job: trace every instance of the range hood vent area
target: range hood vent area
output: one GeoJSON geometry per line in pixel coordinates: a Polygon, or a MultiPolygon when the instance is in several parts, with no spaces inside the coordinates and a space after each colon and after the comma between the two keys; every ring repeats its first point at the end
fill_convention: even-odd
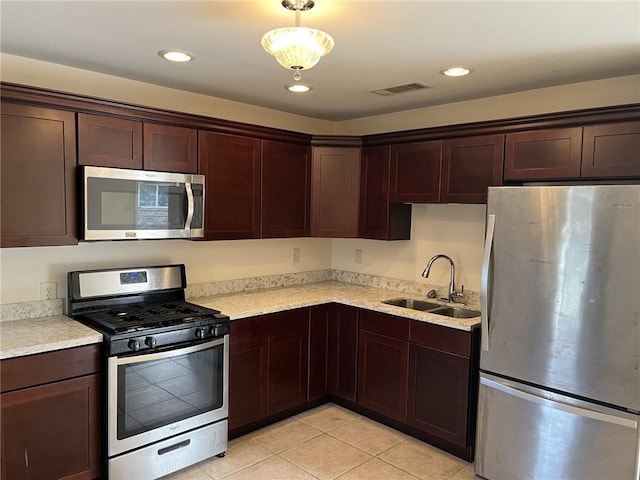
{"type": "Polygon", "coordinates": [[[406,84],[380,89],[369,91],[371,93],[383,96],[388,96],[419,90],[431,88],[430,86],[420,82],[412,82],[406,84]]]}

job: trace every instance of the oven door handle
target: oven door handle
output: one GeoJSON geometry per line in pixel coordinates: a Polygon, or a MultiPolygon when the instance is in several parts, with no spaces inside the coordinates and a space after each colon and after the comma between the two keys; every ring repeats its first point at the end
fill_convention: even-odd
{"type": "Polygon", "coordinates": [[[225,336],[212,341],[196,345],[185,347],[181,347],[170,350],[147,354],[141,354],[124,357],[115,357],[116,363],[118,366],[122,365],[133,364],[141,362],[145,362],[164,359],[196,352],[210,348],[224,345],[225,336]]]}

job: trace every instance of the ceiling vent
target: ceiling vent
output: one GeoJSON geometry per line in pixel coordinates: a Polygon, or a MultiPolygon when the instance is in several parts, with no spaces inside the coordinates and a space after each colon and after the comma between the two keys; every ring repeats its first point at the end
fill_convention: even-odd
{"type": "Polygon", "coordinates": [[[375,90],[369,91],[371,93],[383,96],[389,96],[407,92],[431,88],[431,87],[425,84],[418,82],[414,82],[405,84],[382,89],[375,90]]]}

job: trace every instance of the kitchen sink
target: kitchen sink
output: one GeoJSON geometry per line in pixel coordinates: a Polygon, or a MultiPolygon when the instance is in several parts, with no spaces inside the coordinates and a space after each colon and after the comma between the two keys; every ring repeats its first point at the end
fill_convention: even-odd
{"type": "Polygon", "coordinates": [[[479,311],[471,310],[455,307],[443,307],[432,310],[430,310],[429,313],[451,317],[456,318],[471,318],[475,317],[480,316],[481,312],[479,311]]]}
{"type": "Polygon", "coordinates": [[[382,303],[395,306],[421,311],[426,311],[441,308],[443,305],[439,304],[418,300],[407,298],[396,298],[382,301],[382,303]]]}

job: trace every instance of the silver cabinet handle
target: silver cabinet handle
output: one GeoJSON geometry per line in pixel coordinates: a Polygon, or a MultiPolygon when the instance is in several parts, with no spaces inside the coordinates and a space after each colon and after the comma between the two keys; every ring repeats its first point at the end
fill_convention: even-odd
{"type": "Polygon", "coordinates": [[[489,317],[488,310],[489,288],[489,271],[492,253],[493,241],[496,216],[492,214],[487,217],[487,229],[484,250],[481,277],[481,336],[482,348],[485,352],[489,350],[489,317]]]}
{"type": "Polygon", "coordinates": [[[191,226],[192,221],[194,212],[194,198],[191,183],[185,183],[185,187],[188,201],[188,205],[187,216],[185,224],[185,230],[189,230],[191,226]]]}

